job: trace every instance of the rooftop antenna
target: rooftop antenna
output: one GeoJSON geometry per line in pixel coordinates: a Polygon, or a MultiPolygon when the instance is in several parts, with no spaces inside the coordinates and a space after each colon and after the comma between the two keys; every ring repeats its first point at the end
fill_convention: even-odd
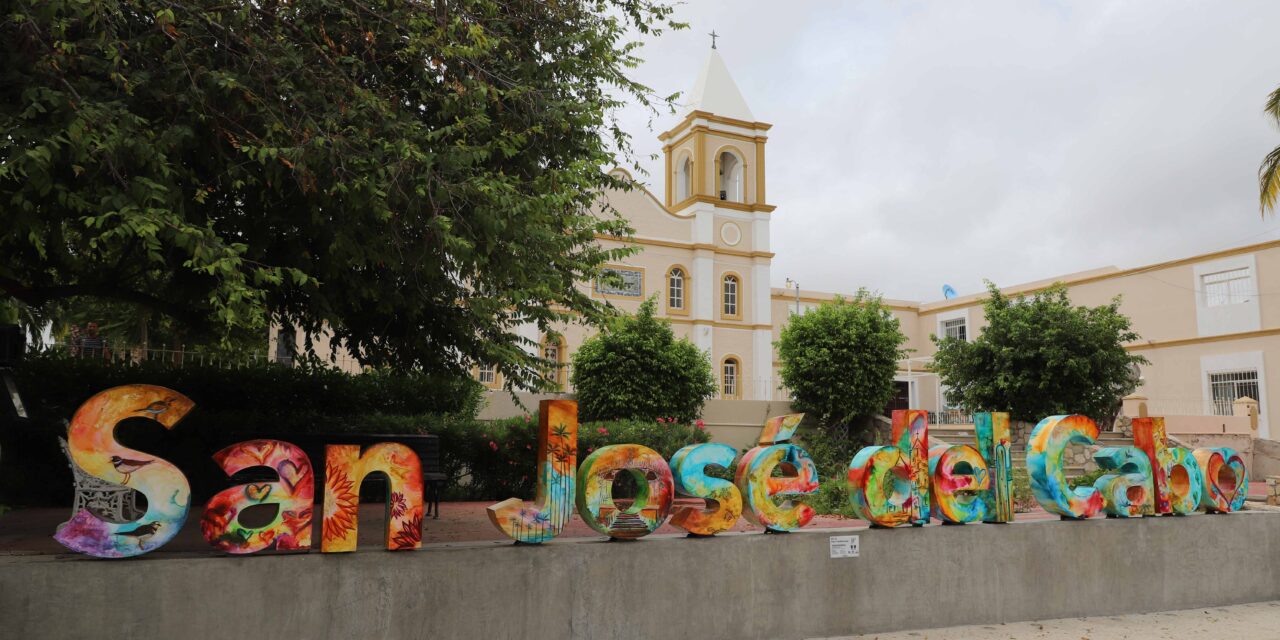
{"type": "Polygon", "coordinates": [[[944,284],[942,288],[944,299],[949,300],[953,299],[957,297],[957,292],[952,286],[948,284],[944,284]]]}

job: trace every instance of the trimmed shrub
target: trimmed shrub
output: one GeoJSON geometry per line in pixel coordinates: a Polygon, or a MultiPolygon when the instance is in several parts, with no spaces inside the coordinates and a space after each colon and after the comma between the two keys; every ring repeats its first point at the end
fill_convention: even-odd
{"type": "Polygon", "coordinates": [[[651,420],[661,416],[673,416],[686,421],[694,420],[700,413],[705,400],[717,391],[708,356],[687,339],[676,339],[668,321],[654,317],[655,300],[651,298],[643,303],[635,315],[617,317],[601,333],[586,340],[573,356],[572,382],[579,402],[581,418],[586,421],[606,419],[632,419],[651,420]]]}

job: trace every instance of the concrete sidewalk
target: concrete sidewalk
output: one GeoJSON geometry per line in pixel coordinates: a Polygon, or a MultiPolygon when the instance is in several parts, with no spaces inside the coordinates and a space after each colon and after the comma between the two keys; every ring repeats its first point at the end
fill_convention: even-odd
{"type": "Polygon", "coordinates": [[[1185,638],[1280,639],[1280,601],[1257,603],[1205,609],[1201,608],[1168,612],[1116,616],[1062,619],[992,625],[981,625],[853,636],[845,636],[842,640],[1157,640],[1179,640],[1185,638]]]}

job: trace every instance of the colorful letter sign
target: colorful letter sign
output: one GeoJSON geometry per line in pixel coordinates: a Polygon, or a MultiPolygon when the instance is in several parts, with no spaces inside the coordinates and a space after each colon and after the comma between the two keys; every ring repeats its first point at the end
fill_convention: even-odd
{"type": "Polygon", "coordinates": [[[520,543],[539,543],[555,538],[567,523],[574,509],[578,421],[576,401],[542,400],[539,406],[539,424],[537,458],[539,472],[534,506],[526,506],[522,500],[514,497],[486,508],[490,521],[508,536],[520,543]]]}
{"type": "Polygon", "coordinates": [[[361,455],[359,445],[327,445],[326,450],[326,467],[322,541],[322,553],[356,551],[359,516],[358,512],[360,485],[369,473],[380,472],[387,477],[386,523],[385,546],[388,551],[420,548],[423,507],[423,490],[421,466],[418,456],[405,445],[397,443],[379,443],[370,447],[361,455]]]}
{"type": "Polygon", "coordinates": [[[1034,495],[1045,511],[1067,518],[1087,518],[1097,514],[1103,506],[1102,495],[1093,487],[1069,488],[1064,471],[1064,455],[1069,444],[1078,443],[1087,445],[1095,442],[1099,431],[1095,421],[1081,415],[1056,415],[1041,420],[1031,433],[1027,451],[1027,466],[1034,495]]]}
{"type": "Polygon", "coordinates": [[[1241,509],[1247,496],[1248,478],[1248,470],[1242,459],[1233,448],[1197,448],[1192,454],[1203,471],[1203,491],[1201,505],[1208,513],[1227,513],[1241,509]]]}
{"type": "Polygon", "coordinates": [[[255,440],[236,444],[221,450],[213,456],[215,462],[230,476],[252,467],[267,467],[278,475],[279,481],[243,484],[224,490],[214,495],[207,504],[201,522],[202,533],[210,544],[222,551],[233,554],[247,554],[274,547],[278,550],[309,550],[311,546],[314,477],[310,461],[303,451],[291,443],[275,440],[255,440]],[[249,528],[240,523],[240,514],[247,508],[259,505],[276,505],[276,517],[263,527],[249,528]]]}
{"type": "Polygon", "coordinates": [[[1013,479],[1009,414],[1002,412],[980,412],[973,414],[978,453],[982,455],[987,467],[989,480],[987,489],[978,493],[984,505],[983,522],[1005,523],[1014,521],[1013,479]]]}
{"type": "Polygon", "coordinates": [[[600,533],[616,539],[633,539],[645,536],[658,528],[668,518],[674,495],[674,484],[669,466],[661,456],[650,448],[634,444],[604,446],[587,457],[578,470],[576,503],[579,515],[589,526],[600,533]],[[613,482],[618,473],[629,473],[634,477],[638,490],[633,502],[625,509],[619,508],[612,499],[613,482]]]}
{"type": "Polygon", "coordinates": [[[945,523],[962,524],[982,520],[985,515],[985,504],[980,494],[988,491],[990,481],[986,462],[975,447],[967,445],[944,445],[932,448],[929,453],[932,515],[945,523]]]}
{"type": "Polygon", "coordinates": [[[772,418],[767,421],[758,440],[759,446],[750,449],[739,462],[735,474],[735,483],[745,503],[743,514],[747,520],[772,532],[791,532],[808,524],[816,514],[812,507],[791,501],[788,496],[812,494],[818,491],[819,477],[816,465],[804,449],[788,442],[801,422],[803,413],[772,418]],[[785,475],[781,477],[772,476],[775,469],[781,469],[785,475]],[[776,500],[780,497],[784,498],[781,503],[776,500]]]}
{"type": "Polygon", "coordinates": [[[683,447],[675,453],[670,462],[676,494],[701,499],[714,504],[709,510],[690,507],[677,508],[671,519],[671,524],[685,530],[694,535],[709,536],[732,528],[742,514],[743,504],[741,493],[734,483],[724,479],[712,477],[706,474],[706,467],[714,465],[730,470],[737,453],[733,447],[718,443],[702,443],[683,447]]]}
{"type": "Polygon", "coordinates": [[[1136,446],[1102,448],[1092,456],[1101,469],[1119,471],[1120,473],[1103,475],[1094,482],[1094,486],[1103,499],[1103,508],[1108,517],[1134,517],[1144,515],[1155,515],[1152,484],[1152,466],[1146,454],[1136,446]]]}
{"type": "Polygon", "coordinates": [[[158,457],[121,446],[114,438],[115,427],[122,420],[133,417],[153,419],[167,429],[171,429],[195,406],[192,401],[178,392],[163,387],[148,385],[129,385],[105,390],[92,397],[77,410],[69,426],[68,443],[70,454],[75,463],[90,475],[115,484],[127,486],[142,493],[147,499],[147,511],[138,521],[124,523],[107,522],[88,510],[81,510],[59,528],[54,538],[71,550],[103,558],[118,558],[135,556],[155,550],[173,538],[183,526],[189,510],[190,490],[187,478],[177,467],[158,457]]]}
{"type": "Polygon", "coordinates": [[[929,466],[927,412],[916,410],[894,410],[892,420],[892,439],[897,446],[877,446],[862,448],[849,465],[848,478],[851,503],[859,515],[876,526],[891,527],[907,524],[921,526],[929,521],[929,466]]]}
{"type": "Polygon", "coordinates": [[[1164,417],[1141,417],[1133,419],[1132,424],[1135,445],[1146,454],[1152,465],[1155,513],[1185,515],[1198,510],[1204,490],[1204,475],[1192,452],[1184,448],[1168,447],[1164,417]]]}

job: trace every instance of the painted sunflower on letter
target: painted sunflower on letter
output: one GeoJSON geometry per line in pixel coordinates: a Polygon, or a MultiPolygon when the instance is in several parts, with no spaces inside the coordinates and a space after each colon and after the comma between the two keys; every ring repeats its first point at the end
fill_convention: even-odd
{"type": "Polygon", "coordinates": [[[334,470],[326,475],[325,503],[323,525],[323,539],[328,540],[340,540],[350,531],[354,530],[357,522],[359,501],[354,484],[347,476],[345,472],[340,470],[334,470]]]}

